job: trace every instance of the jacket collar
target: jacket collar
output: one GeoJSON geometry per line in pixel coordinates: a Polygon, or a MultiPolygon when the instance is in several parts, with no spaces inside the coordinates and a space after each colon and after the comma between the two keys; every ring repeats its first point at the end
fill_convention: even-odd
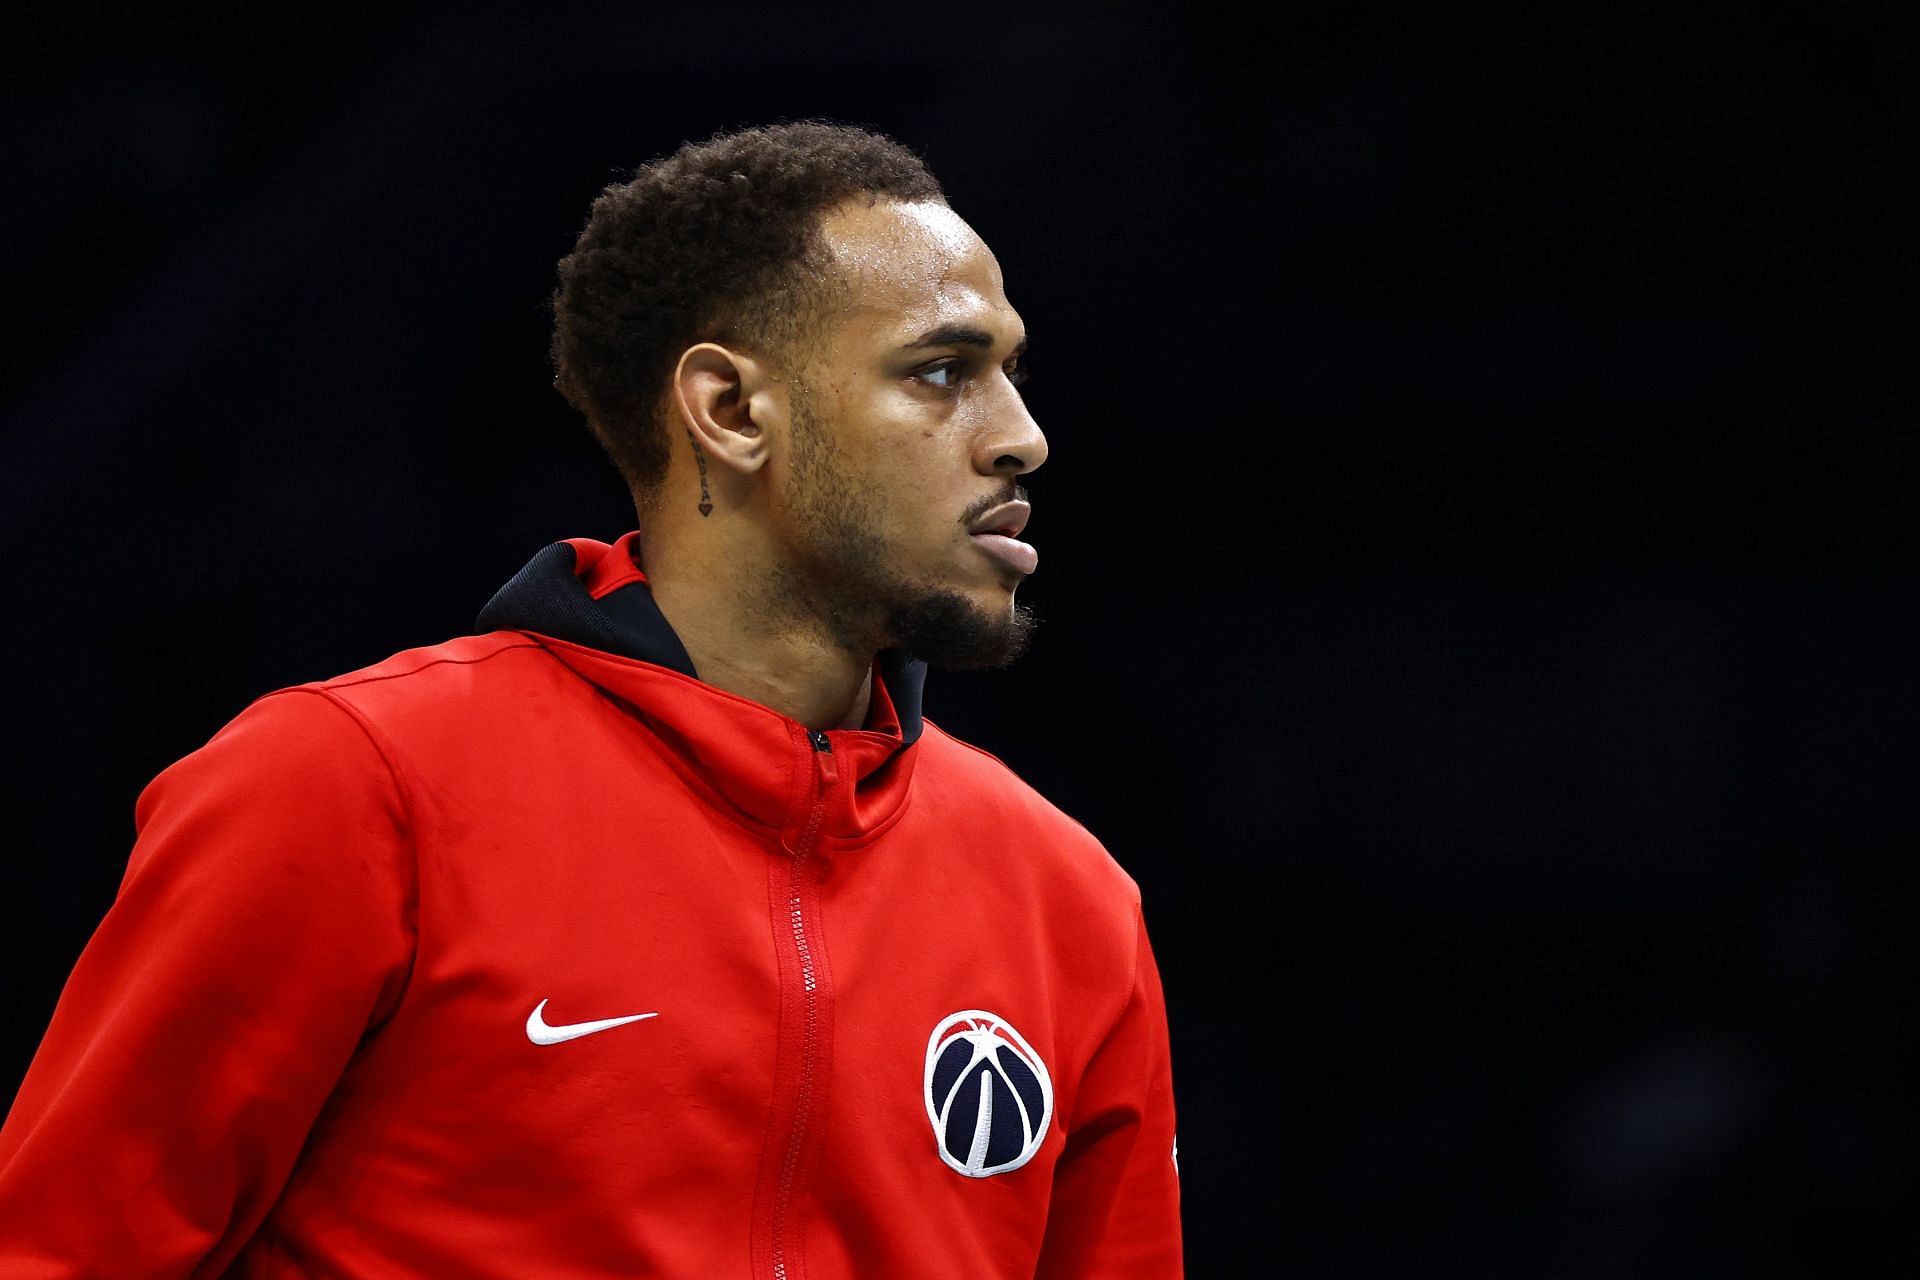
{"type": "MultiPolygon", "coordinates": [[[[657,606],[635,558],[638,534],[630,531],[611,545],[582,537],[547,545],[498,591],[479,616],[477,631],[517,630],[537,640],[568,668],[613,698],[625,713],[649,725],[674,767],[697,789],[712,794],[753,825],[784,830],[815,801],[814,746],[805,727],[770,708],[700,682],[684,647],[657,606]]],[[[887,825],[907,799],[922,723],[920,708],[926,665],[890,650],[875,663],[867,724],[859,730],[827,730],[839,782],[827,794],[820,829],[836,840],[859,840],[887,825]]]]}

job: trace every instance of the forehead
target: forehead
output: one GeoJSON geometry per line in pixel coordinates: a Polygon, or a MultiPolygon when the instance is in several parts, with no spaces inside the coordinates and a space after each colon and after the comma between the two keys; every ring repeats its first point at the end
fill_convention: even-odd
{"type": "Polygon", "coordinates": [[[1005,297],[1000,266],[989,249],[968,224],[943,203],[882,200],[870,205],[861,200],[841,205],[822,217],[822,237],[851,285],[842,335],[881,340],[918,334],[945,324],[965,324],[1014,338],[1020,337],[1020,321],[1005,297]]]}

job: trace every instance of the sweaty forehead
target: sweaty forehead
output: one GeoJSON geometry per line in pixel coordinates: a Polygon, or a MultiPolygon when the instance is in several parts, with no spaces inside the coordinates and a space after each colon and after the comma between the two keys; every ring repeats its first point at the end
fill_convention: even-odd
{"type": "Polygon", "coordinates": [[[824,216],[821,226],[824,238],[850,284],[846,320],[851,327],[877,337],[887,331],[917,334],[942,324],[963,323],[989,328],[1019,323],[1005,297],[999,263],[967,222],[942,203],[881,200],[869,207],[863,200],[846,203],[824,216]]]}

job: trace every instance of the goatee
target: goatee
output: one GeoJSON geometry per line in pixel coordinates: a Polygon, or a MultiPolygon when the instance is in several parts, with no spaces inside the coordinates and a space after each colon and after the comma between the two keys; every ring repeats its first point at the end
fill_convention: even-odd
{"type": "Polygon", "coordinates": [[[1000,668],[1009,664],[1026,652],[1036,624],[1035,614],[1025,606],[1015,605],[999,620],[987,616],[962,595],[949,592],[931,592],[894,604],[888,613],[887,628],[892,647],[901,649],[938,670],[978,670],[1000,668]]]}

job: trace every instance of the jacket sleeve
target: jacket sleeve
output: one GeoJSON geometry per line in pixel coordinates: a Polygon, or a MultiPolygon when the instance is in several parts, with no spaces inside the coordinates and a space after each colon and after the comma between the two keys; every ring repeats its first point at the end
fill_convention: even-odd
{"type": "Polygon", "coordinates": [[[361,720],[322,690],[284,690],[256,701],[203,747],[156,777],[136,803],[137,840],[119,894],[78,961],[0,1135],[0,1275],[21,1280],[90,1277],[192,1277],[220,1275],[275,1202],[317,1113],[367,1031],[398,1002],[412,954],[413,858],[401,783],[361,720]]]}
{"type": "Polygon", "coordinates": [[[1160,977],[1141,921],[1130,995],[1117,1023],[1096,1052],[1081,1079],[1067,1121],[1067,1145],[1056,1168],[1045,1239],[1034,1280],[1172,1280],[1183,1275],[1178,1176],[1174,1155],[1175,1121],[1166,1015],[1160,977]]]}

